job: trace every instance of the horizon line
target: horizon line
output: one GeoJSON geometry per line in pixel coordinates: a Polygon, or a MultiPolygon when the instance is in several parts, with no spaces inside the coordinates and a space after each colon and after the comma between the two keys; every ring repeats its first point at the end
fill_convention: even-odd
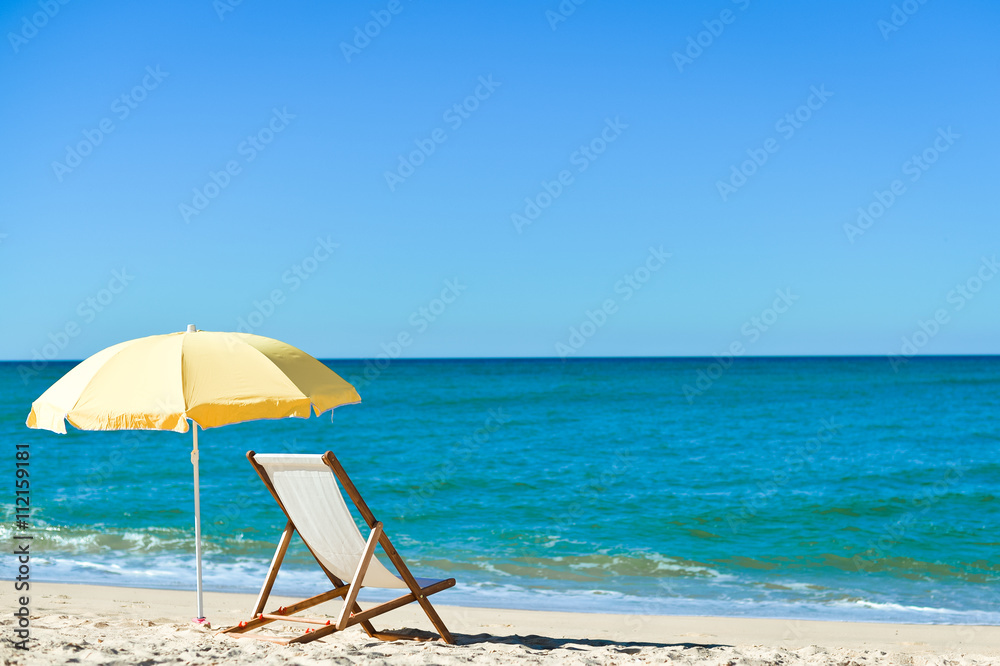
{"type": "MultiPolygon", "coordinates": [[[[528,361],[562,361],[615,360],[714,360],[727,357],[735,359],[859,359],[892,358],[902,356],[897,354],[774,354],[753,355],[747,354],[734,357],[730,354],[700,355],[643,355],[573,356],[569,357],[551,356],[464,356],[388,357],[389,362],[454,361],[485,361],[489,360],[528,361]]],[[[1000,357],[1000,353],[958,353],[954,354],[918,354],[903,357],[907,360],[945,358],[981,358],[1000,357]]],[[[320,361],[344,361],[357,362],[386,360],[385,355],[369,357],[313,357],[320,361]]],[[[37,363],[40,359],[0,359],[0,364],[37,363]]],[[[42,359],[42,363],[79,363],[86,359],[42,359]]]]}

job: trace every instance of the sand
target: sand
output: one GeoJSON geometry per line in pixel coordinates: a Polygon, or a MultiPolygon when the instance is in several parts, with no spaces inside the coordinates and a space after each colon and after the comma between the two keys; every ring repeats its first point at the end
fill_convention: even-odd
{"type": "MultiPolygon", "coordinates": [[[[215,628],[207,631],[190,623],[195,595],[190,592],[57,584],[33,584],[30,591],[31,635],[27,651],[14,647],[17,600],[11,583],[5,592],[0,655],[4,664],[356,664],[643,664],[658,663],[730,665],[797,664],[852,666],[875,664],[937,665],[952,664],[1000,664],[1000,627],[935,625],[911,625],[785,620],[547,612],[456,607],[435,604],[458,644],[406,641],[384,642],[372,639],[357,627],[305,645],[285,646],[217,634],[216,630],[245,619],[255,599],[251,595],[206,593],[204,608],[215,628]]],[[[411,605],[382,616],[375,624],[378,629],[412,629],[429,636],[430,625],[417,606],[411,605]]],[[[329,603],[309,611],[309,615],[335,615],[337,604],[329,603]]],[[[294,601],[273,596],[269,607],[294,601]]]]}

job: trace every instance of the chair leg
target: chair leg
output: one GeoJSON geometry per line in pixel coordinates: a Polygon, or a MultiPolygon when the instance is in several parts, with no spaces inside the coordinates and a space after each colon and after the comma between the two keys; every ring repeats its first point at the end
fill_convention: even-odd
{"type": "Polygon", "coordinates": [[[427,598],[421,594],[417,599],[432,624],[436,628],[443,641],[448,644],[454,644],[454,640],[451,634],[440,617],[427,598]]]}
{"type": "Polygon", "coordinates": [[[371,532],[351,583],[350,590],[345,598],[345,603],[336,624],[339,631],[345,629],[351,613],[356,605],[357,596],[362,586],[363,579],[374,553],[375,548],[382,533],[382,523],[377,523],[371,532]]]}
{"type": "MultiPolygon", "coordinates": [[[[383,532],[380,541],[384,551],[388,556],[404,581],[432,624],[446,643],[454,645],[454,639],[440,617],[427,598],[427,596],[421,589],[409,570],[402,558],[395,549],[388,537],[383,532]]],[[[454,586],[454,579],[451,579],[452,583],[454,586]]]]}
{"type": "Polygon", "coordinates": [[[263,610],[272,588],[284,557],[290,544],[291,538],[295,530],[293,523],[289,520],[286,525],[282,534],[268,570],[266,578],[258,596],[252,616],[258,616],[263,610]]]}

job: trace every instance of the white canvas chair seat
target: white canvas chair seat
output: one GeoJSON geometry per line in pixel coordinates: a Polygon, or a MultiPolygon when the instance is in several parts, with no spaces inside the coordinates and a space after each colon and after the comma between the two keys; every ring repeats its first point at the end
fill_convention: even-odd
{"type": "MultiPolygon", "coordinates": [[[[257,454],[254,459],[265,469],[286,512],[293,521],[300,536],[320,562],[341,580],[351,580],[366,548],[366,538],[362,536],[346,504],[331,470],[323,461],[322,455],[280,454],[257,454]]],[[[372,558],[364,577],[363,586],[368,587],[403,589],[407,587],[401,578],[391,573],[377,558],[372,558]]]]}
{"type": "Polygon", "coordinates": [[[281,643],[307,642],[359,623],[371,636],[388,640],[412,637],[395,633],[375,631],[368,619],[414,601],[419,603],[444,641],[452,643],[452,637],[427,599],[429,595],[455,585],[455,579],[439,580],[413,577],[339,462],[331,452],[320,455],[282,454],[256,454],[250,451],[247,457],[288,519],[257,602],[252,619],[222,632],[230,635],[260,638],[281,643]],[[262,612],[294,531],[298,533],[334,586],[331,590],[270,613],[262,612]],[[287,639],[261,634],[248,633],[251,629],[282,620],[322,625],[299,636],[287,639]],[[371,587],[409,590],[408,594],[365,611],[357,604],[357,593],[363,587],[371,587]],[[294,613],[341,596],[345,602],[336,622],[290,616],[294,613]],[[371,531],[367,538],[361,533],[341,492],[341,486],[347,493],[371,531]],[[399,574],[393,574],[375,555],[375,548],[380,545],[399,574]]]}

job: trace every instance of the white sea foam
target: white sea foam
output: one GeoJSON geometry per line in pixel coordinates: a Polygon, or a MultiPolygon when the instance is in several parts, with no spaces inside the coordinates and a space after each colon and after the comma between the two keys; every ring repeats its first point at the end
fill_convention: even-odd
{"type": "Polygon", "coordinates": [[[859,607],[889,614],[923,615],[931,618],[930,622],[952,622],[960,624],[1000,624],[1000,611],[964,610],[901,604],[889,602],[876,602],[858,599],[835,601],[832,606],[859,607]]]}

